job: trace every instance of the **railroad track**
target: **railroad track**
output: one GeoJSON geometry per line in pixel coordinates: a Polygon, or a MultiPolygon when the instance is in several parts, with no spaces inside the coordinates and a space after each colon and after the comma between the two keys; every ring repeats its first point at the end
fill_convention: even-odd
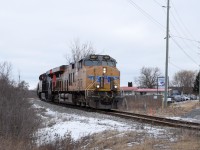
{"type": "Polygon", "coordinates": [[[127,112],[116,110],[99,110],[87,107],[82,107],[74,105],[68,105],[59,103],[47,102],[54,105],[63,106],[74,109],[77,109],[90,112],[95,112],[104,114],[109,115],[120,117],[122,118],[135,120],[140,122],[149,124],[166,126],[171,127],[173,127],[185,129],[197,130],[200,131],[200,123],[191,122],[179,120],[176,120],[167,118],[152,116],[140,114],[127,112]]]}
{"type": "Polygon", "coordinates": [[[100,112],[98,109],[98,113],[99,112],[106,114],[115,116],[124,118],[129,119],[137,120],[137,121],[146,123],[155,125],[159,125],[173,127],[185,129],[197,130],[200,131],[200,123],[191,122],[179,120],[176,120],[167,118],[152,116],[140,114],[132,113],[128,112],[124,112],[116,110],[104,111],[100,110],[100,112]]]}

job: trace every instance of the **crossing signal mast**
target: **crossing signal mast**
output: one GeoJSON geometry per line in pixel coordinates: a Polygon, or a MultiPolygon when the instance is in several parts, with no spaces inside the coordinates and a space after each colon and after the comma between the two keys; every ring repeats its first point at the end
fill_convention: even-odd
{"type": "Polygon", "coordinates": [[[165,108],[167,105],[168,89],[168,62],[169,48],[169,14],[170,4],[170,0],[167,0],[167,22],[166,37],[166,56],[165,71],[165,88],[164,103],[165,108]]]}

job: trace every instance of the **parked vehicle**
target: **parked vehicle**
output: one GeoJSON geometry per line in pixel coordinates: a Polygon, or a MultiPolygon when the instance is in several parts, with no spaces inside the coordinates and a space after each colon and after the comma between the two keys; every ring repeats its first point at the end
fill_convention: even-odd
{"type": "Polygon", "coordinates": [[[185,95],[181,95],[181,100],[183,101],[190,100],[190,98],[185,95]]]}
{"type": "Polygon", "coordinates": [[[197,100],[197,96],[192,94],[187,96],[191,99],[189,100],[197,100]]]}
{"type": "Polygon", "coordinates": [[[175,101],[178,102],[182,101],[181,96],[182,95],[175,95],[174,98],[175,101]]]}
{"type": "Polygon", "coordinates": [[[167,103],[173,103],[175,101],[170,97],[167,98],[167,103]]]}

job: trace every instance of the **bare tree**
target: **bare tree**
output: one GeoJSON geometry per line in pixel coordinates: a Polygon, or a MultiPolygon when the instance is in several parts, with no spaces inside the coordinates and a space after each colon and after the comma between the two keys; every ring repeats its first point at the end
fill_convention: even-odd
{"type": "Polygon", "coordinates": [[[195,78],[196,72],[194,71],[186,70],[182,70],[176,73],[175,74],[174,76],[171,84],[175,87],[176,87],[180,88],[183,93],[190,94],[192,91],[192,89],[194,85],[195,78]]]}
{"type": "Polygon", "coordinates": [[[140,75],[139,77],[135,79],[136,85],[137,83],[140,87],[147,88],[153,88],[157,87],[157,79],[161,74],[161,72],[159,68],[155,67],[156,68],[150,67],[142,67],[142,69],[140,71],[140,75]]]}
{"type": "Polygon", "coordinates": [[[85,57],[91,54],[95,54],[96,50],[94,49],[92,44],[90,43],[92,42],[81,43],[80,40],[77,39],[72,42],[70,47],[71,51],[71,56],[68,52],[68,55],[67,53],[65,57],[66,59],[68,64],[73,63],[71,62],[76,62],[85,57]]]}
{"type": "Polygon", "coordinates": [[[0,63],[0,80],[5,80],[3,81],[9,82],[10,80],[10,76],[12,68],[11,64],[7,62],[2,62],[4,63],[0,63]]]}
{"type": "Polygon", "coordinates": [[[18,88],[19,88],[23,90],[27,90],[28,92],[29,84],[23,80],[22,82],[21,80],[19,84],[18,82],[18,88]]]}
{"type": "Polygon", "coordinates": [[[200,80],[199,82],[200,70],[199,72],[196,76],[196,78],[194,82],[193,92],[196,93],[200,92],[199,91],[199,84],[200,80]]]}
{"type": "MultiPolygon", "coordinates": [[[[39,124],[39,120],[31,105],[27,99],[27,90],[28,84],[24,81],[22,81],[18,87],[17,87],[15,82],[10,79],[11,77],[11,70],[12,66],[9,63],[5,62],[1,63],[0,61],[0,121],[0,138],[4,139],[4,140],[8,139],[13,139],[16,141],[21,141],[21,140],[26,142],[30,141],[31,143],[34,139],[34,134],[39,124]]],[[[1,139],[0,140],[0,145],[2,145],[1,140],[1,139]]]]}

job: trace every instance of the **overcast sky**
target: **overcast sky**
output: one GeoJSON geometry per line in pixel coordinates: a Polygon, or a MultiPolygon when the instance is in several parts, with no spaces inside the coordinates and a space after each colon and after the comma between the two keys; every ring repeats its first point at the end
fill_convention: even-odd
{"type": "MultiPolygon", "coordinates": [[[[13,78],[17,79],[20,71],[21,79],[29,83],[31,89],[36,87],[38,80],[38,76],[50,69],[61,65],[66,64],[65,55],[70,52],[70,43],[78,38],[82,43],[91,42],[96,50],[99,54],[107,54],[116,59],[118,63],[118,67],[121,72],[121,85],[127,85],[127,82],[132,81],[138,76],[142,67],[159,67],[164,75],[165,73],[165,59],[166,47],[165,43],[166,29],[166,8],[161,6],[166,6],[167,0],[132,0],[132,2],[129,0],[0,0],[0,62],[6,61],[11,63],[13,67],[13,78]]],[[[171,0],[170,21],[170,33],[172,37],[170,38],[169,61],[169,75],[171,79],[176,72],[184,69],[189,70],[198,70],[200,62],[200,48],[200,43],[193,41],[192,40],[200,41],[200,12],[199,8],[200,4],[200,0],[171,0]],[[185,40],[175,37],[176,36],[191,40],[185,40]]]]}

